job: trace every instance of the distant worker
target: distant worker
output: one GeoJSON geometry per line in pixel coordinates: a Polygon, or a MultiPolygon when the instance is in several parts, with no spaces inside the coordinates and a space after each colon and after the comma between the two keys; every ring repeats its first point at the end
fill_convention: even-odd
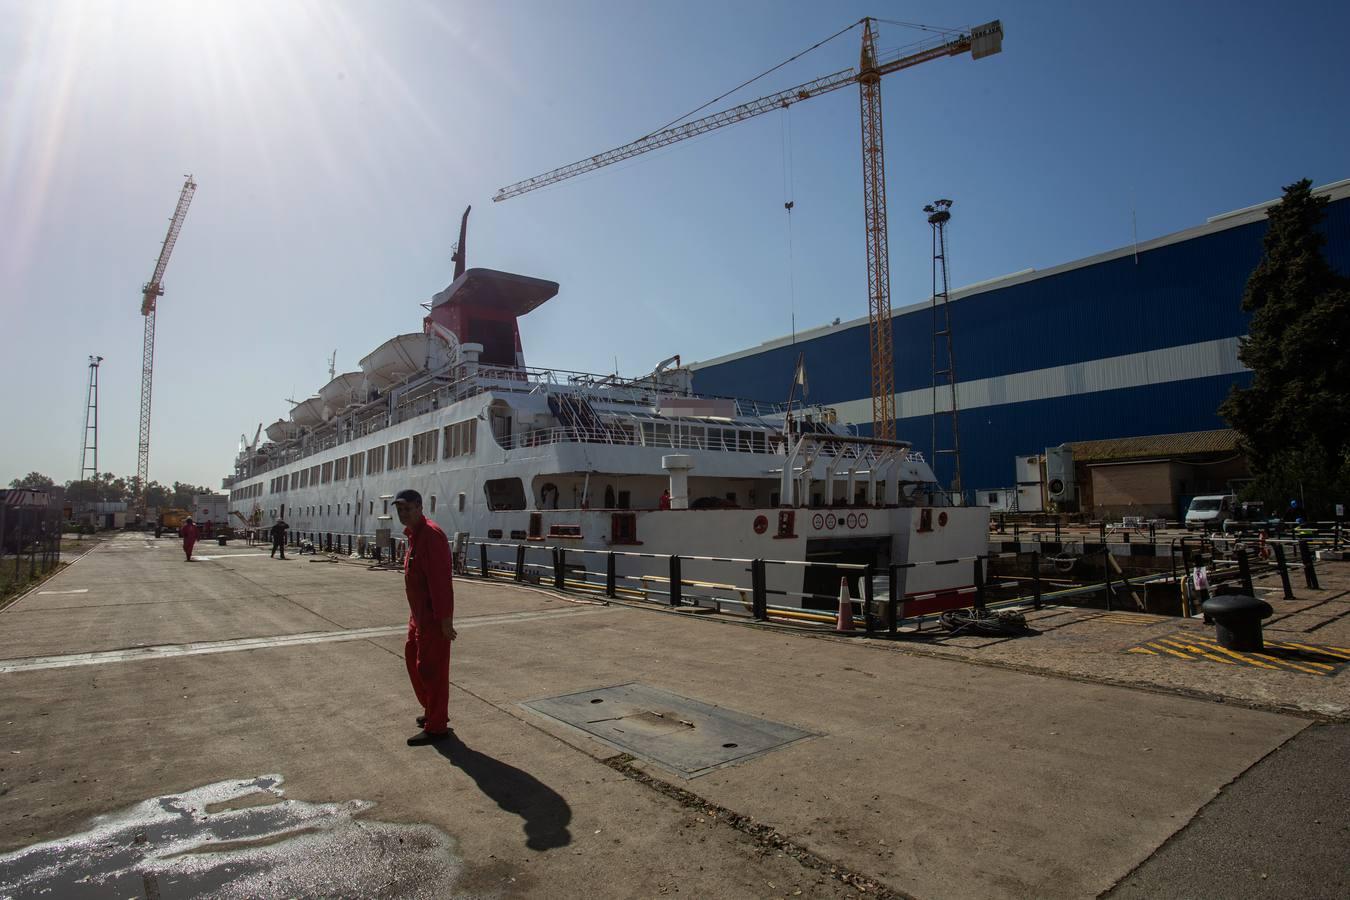
{"type": "Polygon", "coordinates": [[[199,530],[192,517],[188,516],[185,521],[179,532],[183,542],[183,548],[185,553],[186,561],[191,561],[193,548],[199,537],[199,530]]]}
{"type": "Polygon", "coordinates": [[[659,508],[662,510],[667,510],[671,509],[671,495],[668,488],[663,491],[659,500],[659,508]]]}
{"type": "Polygon", "coordinates": [[[271,528],[269,532],[272,539],[272,547],[270,557],[275,558],[278,551],[280,551],[282,560],[286,560],[285,551],[286,536],[289,526],[283,519],[277,521],[271,528]]]}
{"type": "Polygon", "coordinates": [[[451,642],[458,636],[453,626],[454,601],[451,552],[446,535],[436,524],[423,516],[421,493],[407,488],[396,495],[395,508],[408,540],[404,563],[406,594],[410,609],[409,629],[405,646],[405,663],[412,686],[424,713],[415,720],[423,730],[406,741],[411,747],[446,741],[450,730],[448,721],[449,677],[451,642]]]}
{"type": "Polygon", "coordinates": [[[1302,524],[1305,517],[1305,512],[1298,500],[1291,499],[1285,515],[1285,521],[1297,524],[1302,524]]]}

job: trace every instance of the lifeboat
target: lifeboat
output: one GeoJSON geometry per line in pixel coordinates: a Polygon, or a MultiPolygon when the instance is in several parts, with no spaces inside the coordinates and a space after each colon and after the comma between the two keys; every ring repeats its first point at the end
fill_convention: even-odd
{"type": "Polygon", "coordinates": [[[322,400],[317,396],[313,396],[295,405],[291,412],[291,420],[296,426],[312,428],[323,423],[324,419],[322,413],[322,400]]]}
{"type": "Polygon", "coordinates": [[[362,372],[372,387],[381,390],[425,369],[428,356],[430,337],[424,333],[419,332],[400,335],[388,340],[361,361],[362,372]]]}
{"type": "Polygon", "coordinates": [[[363,399],[363,386],[366,380],[365,374],[359,370],[338,375],[318,392],[322,403],[322,413],[325,421],[340,413],[349,406],[363,399]]]}
{"type": "Polygon", "coordinates": [[[295,437],[299,430],[295,422],[284,419],[280,419],[265,428],[265,432],[269,440],[278,443],[289,439],[295,437]]]}

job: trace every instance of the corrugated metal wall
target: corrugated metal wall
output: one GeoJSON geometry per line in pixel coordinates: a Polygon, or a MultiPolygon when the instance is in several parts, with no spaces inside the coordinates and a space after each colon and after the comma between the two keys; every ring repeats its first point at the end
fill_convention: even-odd
{"type": "MultiPolygon", "coordinates": [[[[1246,332],[1248,317],[1239,306],[1247,278],[1259,260],[1266,222],[1261,220],[1141,252],[1137,260],[1131,255],[969,295],[952,302],[957,378],[965,382],[1240,336],[1246,332]]],[[[967,488],[994,488],[1012,483],[1012,457],[1069,441],[1189,431],[1224,427],[1215,410],[1233,384],[1247,382],[1247,373],[1215,372],[1182,381],[964,409],[960,413],[964,483],[967,488]]],[[[805,353],[813,403],[837,404],[868,398],[871,389],[865,323],[695,370],[695,386],[700,392],[775,401],[785,400],[798,351],[805,353]]],[[[894,318],[897,393],[930,386],[931,315],[925,308],[894,318]]],[[[1325,227],[1328,259],[1339,271],[1350,273],[1350,198],[1330,203],[1325,227]]],[[[925,415],[900,420],[897,433],[927,451],[931,419],[925,415]]],[[[1112,362],[1141,371],[1115,373],[1127,381],[1153,381],[1159,374],[1145,371],[1147,359],[1112,362]]]]}

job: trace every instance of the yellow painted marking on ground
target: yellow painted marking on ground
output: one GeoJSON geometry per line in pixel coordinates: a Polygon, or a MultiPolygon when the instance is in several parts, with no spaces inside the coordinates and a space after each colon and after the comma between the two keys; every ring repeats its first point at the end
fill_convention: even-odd
{"type": "Polygon", "coordinates": [[[1191,660],[1190,656],[1184,653],[1179,652],[1168,647],[1150,643],[1149,647],[1172,655],[1182,659],[1191,660]]]}
{"type": "Polygon", "coordinates": [[[1275,670],[1279,668],[1252,657],[1251,655],[1237,652],[1222,647],[1217,644],[1206,641],[1200,641],[1204,646],[1217,652],[1223,654],[1230,656],[1242,662],[1258,667],[1275,670]]]}
{"type": "Polygon", "coordinates": [[[1263,654],[1264,657],[1272,662],[1309,674],[1324,676],[1328,674],[1311,668],[1307,668],[1303,665],[1275,656],[1263,654]]]}
{"type": "Polygon", "coordinates": [[[1345,651],[1339,652],[1331,648],[1320,646],[1307,645],[1299,643],[1267,641],[1268,644],[1279,647],[1290,647],[1319,654],[1347,660],[1350,660],[1350,652],[1345,651]]]}
{"type": "Polygon", "coordinates": [[[1128,652],[1152,655],[1157,655],[1155,651],[1142,647],[1135,647],[1133,648],[1129,648],[1128,652]]]}
{"type": "Polygon", "coordinates": [[[1168,640],[1164,640],[1163,642],[1175,647],[1198,655],[1211,660],[1225,664],[1232,665],[1237,664],[1228,659],[1208,653],[1199,646],[1195,644],[1184,643],[1168,640]]]}

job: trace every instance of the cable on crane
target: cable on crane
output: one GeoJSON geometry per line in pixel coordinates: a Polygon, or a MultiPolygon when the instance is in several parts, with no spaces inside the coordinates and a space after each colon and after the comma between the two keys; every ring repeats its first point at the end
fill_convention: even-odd
{"type": "Polygon", "coordinates": [[[692,110],[661,126],[638,140],[644,139],[662,131],[699,112],[783,67],[861,25],[863,20],[858,21],[852,24],[746,81],[734,88],[692,110]]]}

